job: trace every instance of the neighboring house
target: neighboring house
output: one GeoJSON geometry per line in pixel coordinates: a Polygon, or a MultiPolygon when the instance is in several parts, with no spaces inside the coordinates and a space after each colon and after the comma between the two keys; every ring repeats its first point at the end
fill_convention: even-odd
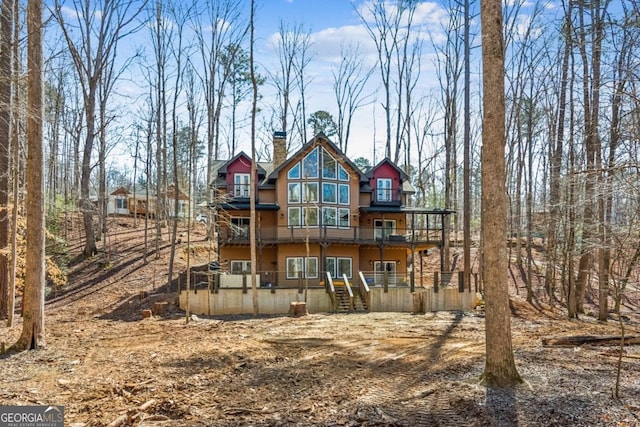
{"type": "Polygon", "coordinates": [[[109,193],[107,207],[107,215],[129,215],[129,206],[128,202],[131,192],[125,187],[122,186],[109,193]]]}
{"type": "MultiPolygon", "coordinates": [[[[179,218],[188,218],[190,211],[190,199],[188,195],[181,190],[179,190],[177,196],[177,201],[178,205],[177,216],[179,218]]],[[[166,209],[167,217],[172,218],[174,217],[176,212],[175,208],[176,204],[176,193],[174,184],[170,184],[167,188],[166,196],[167,204],[166,209]]]]}
{"type": "Polygon", "coordinates": [[[217,195],[213,208],[217,215],[218,256],[220,264],[231,274],[249,273],[251,266],[249,245],[250,227],[250,194],[255,193],[256,221],[257,267],[261,284],[269,283],[274,286],[297,286],[302,280],[311,285],[322,285],[328,271],[333,278],[355,280],[361,271],[372,285],[413,286],[421,282],[416,276],[422,269],[412,268],[412,260],[419,258],[427,249],[441,246],[445,238],[442,223],[453,211],[409,207],[409,200],[414,191],[406,174],[388,158],[366,171],[362,171],[324,135],[319,134],[279,165],[258,162],[255,183],[250,180],[251,158],[242,152],[226,162],[217,162],[216,180],[212,185],[217,195]]]}
{"type": "MultiPolygon", "coordinates": [[[[109,193],[107,211],[108,215],[136,215],[141,216],[148,214],[151,216],[155,216],[157,205],[157,199],[156,194],[147,196],[141,192],[134,194],[124,187],[120,187],[109,193]]],[[[168,218],[172,218],[175,212],[176,198],[175,186],[171,183],[167,188],[166,196],[167,200],[167,205],[165,209],[168,218]]],[[[178,193],[178,218],[185,218],[189,215],[190,209],[189,205],[190,201],[189,196],[180,190],[178,193]]]]}

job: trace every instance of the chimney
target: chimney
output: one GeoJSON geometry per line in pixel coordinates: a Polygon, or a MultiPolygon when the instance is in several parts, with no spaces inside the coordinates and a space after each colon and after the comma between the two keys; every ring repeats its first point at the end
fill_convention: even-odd
{"type": "Polygon", "coordinates": [[[274,132],[273,139],[273,167],[276,168],[286,160],[287,153],[286,140],[286,132],[281,131],[279,132],[274,132]]]}

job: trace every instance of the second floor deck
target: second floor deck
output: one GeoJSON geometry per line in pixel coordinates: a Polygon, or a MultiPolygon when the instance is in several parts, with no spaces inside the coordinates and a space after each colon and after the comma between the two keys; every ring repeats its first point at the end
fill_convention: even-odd
{"type": "MultiPolygon", "coordinates": [[[[368,226],[357,226],[340,228],[327,226],[303,227],[277,226],[260,226],[256,231],[256,241],[261,244],[302,243],[307,241],[315,243],[336,243],[364,245],[376,245],[380,244],[402,246],[410,246],[416,244],[440,244],[443,240],[443,228],[434,228],[390,229],[368,226]]],[[[221,244],[249,244],[250,231],[248,226],[239,226],[231,224],[220,226],[218,230],[218,239],[221,244]]]]}

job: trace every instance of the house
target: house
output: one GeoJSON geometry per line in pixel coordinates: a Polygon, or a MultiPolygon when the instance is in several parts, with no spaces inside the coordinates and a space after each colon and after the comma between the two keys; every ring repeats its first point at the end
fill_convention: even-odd
{"type": "MultiPolygon", "coordinates": [[[[107,210],[107,215],[136,215],[141,216],[148,214],[153,217],[155,215],[157,207],[157,196],[154,194],[147,194],[143,192],[137,192],[133,195],[126,187],[122,186],[109,193],[108,197],[107,210]]],[[[165,207],[166,216],[170,218],[174,216],[176,203],[176,193],[174,184],[170,184],[162,195],[166,197],[167,203],[165,207]]],[[[180,190],[177,192],[178,212],[177,218],[186,218],[190,212],[190,199],[187,194],[180,190]]]]}
{"type": "MultiPolygon", "coordinates": [[[[251,182],[251,157],[242,152],[225,162],[219,162],[215,180],[212,184],[216,197],[212,207],[216,215],[219,263],[230,275],[250,272],[250,196],[255,193],[257,261],[256,268],[261,286],[296,287],[303,281],[309,286],[323,286],[328,273],[332,278],[354,280],[363,276],[370,286],[398,287],[405,286],[412,290],[423,283],[424,278],[420,267],[413,267],[413,261],[419,259],[427,249],[441,246],[445,238],[443,225],[452,211],[409,206],[414,191],[407,174],[387,158],[367,170],[362,170],[325,136],[320,133],[279,164],[257,163],[256,180],[251,182]]],[[[276,138],[284,137],[283,133],[277,133],[276,138]]]]}
{"type": "Polygon", "coordinates": [[[175,207],[177,201],[177,218],[187,218],[190,213],[190,199],[188,195],[178,188],[177,195],[176,194],[176,189],[174,184],[169,184],[167,188],[166,194],[162,194],[166,197],[167,204],[166,209],[167,217],[172,218],[175,216],[176,211],[175,207]]]}
{"type": "Polygon", "coordinates": [[[129,211],[128,200],[131,194],[131,193],[125,186],[121,186],[109,193],[108,197],[107,210],[107,215],[129,215],[129,211]]]}

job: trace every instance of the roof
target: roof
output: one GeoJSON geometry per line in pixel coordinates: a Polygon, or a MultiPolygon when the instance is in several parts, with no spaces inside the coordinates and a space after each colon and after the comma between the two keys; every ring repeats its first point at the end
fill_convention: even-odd
{"type": "Polygon", "coordinates": [[[315,145],[319,145],[321,144],[320,140],[324,141],[324,143],[337,153],[341,155],[343,160],[358,174],[361,182],[367,180],[366,176],[359,167],[355,164],[326,136],[322,133],[320,133],[306,143],[297,151],[274,169],[268,176],[269,180],[275,180],[278,174],[283,168],[287,167],[292,163],[299,160],[299,156],[315,145]]]}
{"type": "Polygon", "coordinates": [[[115,195],[113,196],[120,195],[128,195],[132,193],[126,188],[127,187],[121,186],[117,188],[109,193],[109,195],[115,195]]]}

